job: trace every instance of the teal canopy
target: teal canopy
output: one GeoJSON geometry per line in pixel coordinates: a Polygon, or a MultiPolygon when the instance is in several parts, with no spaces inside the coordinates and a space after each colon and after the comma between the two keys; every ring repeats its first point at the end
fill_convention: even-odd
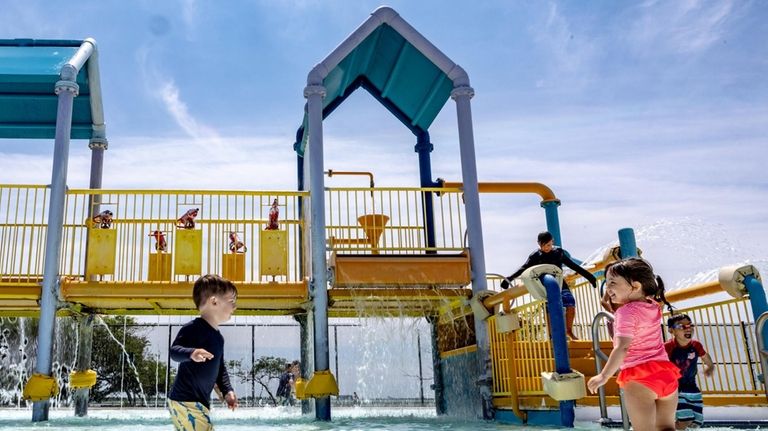
{"type": "MultiPolygon", "coordinates": [[[[53,41],[24,39],[6,40],[0,39],[0,138],[20,138],[43,139],[54,138],[55,134],[57,111],[57,97],[54,91],[55,84],[60,78],[61,69],[76,53],[83,42],[72,40],[57,40],[53,41]]],[[[89,139],[92,135],[92,122],[89,85],[87,67],[82,67],[76,81],[79,86],[79,96],[74,99],[71,139],[89,139]]]]}
{"type": "MultiPolygon", "coordinates": [[[[393,28],[386,24],[381,24],[359,44],[330,71],[323,81],[327,93],[323,101],[323,118],[325,118],[351,94],[360,86],[366,89],[415,134],[426,132],[450,96],[453,86],[452,80],[430,60],[393,28]]],[[[294,149],[303,156],[308,137],[307,128],[307,115],[305,111],[303,122],[297,134],[297,139],[294,149]]]]}

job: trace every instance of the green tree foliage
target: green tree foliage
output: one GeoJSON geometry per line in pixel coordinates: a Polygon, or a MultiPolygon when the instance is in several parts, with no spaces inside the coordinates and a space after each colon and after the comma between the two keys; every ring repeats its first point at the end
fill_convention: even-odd
{"type": "Polygon", "coordinates": [[[141,332],[147,329],[135,325],[135,320],[128,317],[104,317],[103,321],[108,327],[115,339],[101,323],[94,323],[93,336],[92,367],[98,374],[97,384],[90,391],[91,401],[101,402],[110,397],[120,396],[121,386],[129,406],[142,406],[144,401],[141,397],[142,391],[147,400],[155,396],[157,378],[160,382],[158,390],[163,390],[165,386],[166,365],[161,359],[160,363],[148,350],[149,341],[141,332]],[[120,346],[125,338],[125,350],[120,346]],[[131,364],[135,366],[135,371],[131,364]]]}
{"type": "Polygon", "coordinates": [[[237,378],[242,383],[249,383],[254,382],[260,386],[268,395],[272,404],[276,406],[278,402],[270,388],[270,383],[274,380],[278,380],[285,368],[285,364],[289,362],[286,358],[267,356],[258,357],[251,370],[243,366],[240,360],[229,360],[227,366],[231,380],[237,378]]]}

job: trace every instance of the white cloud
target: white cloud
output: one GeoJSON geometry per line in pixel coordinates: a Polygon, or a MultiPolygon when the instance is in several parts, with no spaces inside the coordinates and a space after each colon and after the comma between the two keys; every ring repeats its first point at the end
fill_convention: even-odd
{"type": "Polygon", "coordinates": [[[180,92],[177,86],[173,80],[164,80],[159,83],[159,96],[165,107],[177,123],[188,135],[194,139],[202,139],[209,140],[220,145],[220,138],[218,133],[212,128],[202,123],[190,114],[187,104],[180,99],[180,92]]]}
{"type": "Polygon", "coordinates": [[[557,86],[560,90],[568,88],[568,92],[577,92],[588,84],[592,78],[597,49],[594,41],[583,31],[578,32],[574,30],[568,19],[559,11],[557,3],[550,3],[544,26],[533,28],[533,35],[542,47],[542,52],[546,52],[552,63],[548,69],[546,76],[541,79],[536,80],[535,87],[542,88],[557,86]]]}
{"type": "Polygon", "coordinates": [[[148,98],[159,100],[166,111],[180,128],[192,139],[204,141],[209,145],[221,146],[221,139],[218,132],[213,128],[205,124],[192,115],[187,104],[183,101],[180,90],[174,79],[168,77],[160,71],[157,61],[158,49],[151,45],[144,45],[137,48],[135,57],[144,85],[143,89],[148,98]]]}
{"type": "Polygon", "coordinates": [[[696,0],[686,0],[682,1],[650,1],[639,6],[641,15],[631,29],[629,38],[644,50],[667,50],[678,53],[697,53],[706,50],[714,43],[722,38],[728,29],[729,18],[734,14],[734,10],[741,7],[732,1],[723,1],[711,2],[696,0]]]}

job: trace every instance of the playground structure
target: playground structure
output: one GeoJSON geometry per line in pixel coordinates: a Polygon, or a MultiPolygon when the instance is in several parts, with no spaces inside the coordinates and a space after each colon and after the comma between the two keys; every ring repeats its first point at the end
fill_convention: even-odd
{"type": "MultiPolygon", "coordinates": [[[[41,317],[36,372],[42,377],[30,399],[34,400],[33,420],[46,420],[53,327],[56,315],[121,314],[138,315],[195,314],[190,294],[193,280],[203,273],[219,273],[238,284],[238,315],[293,315],[302,326],[302,378],[308,381],[304,393],[315,400],[316,418],[330,420],[329,396],[337,390],[328,366],[328,318],[356,316],[426,316],[432,324],[436,406],[438,413],[522,423],[573,425],[574,400],[560,397],[562,385],[541,373],[578,371],[586,378],[596,373],[601,352],[611,348],[604,320],[591,321],[599,312],[599,293],[571,275],[570,282],[579,307],[576,325],[583,340],[566,342],[562,323],[553,318],[551,332],[545,323],[547,302],[520,287],[489,293],[500,279],[486,274],[479,202],[480,193],[534,193],[540,196],[547,227],[561,246],[557,197],[548,187],[535,183],[479,183],[475,166],[470,102],[473,92],[467,74],[389,8],[380,8],[308,74],[306,111],[294,145],[299,160],[298,191],[124,190],[101,189],[102,162],[107,143],[102,107],[95,41],[0,41],[0,57],[12,58],[17,68],[0,68],[0,137],[56,139],[52,185],[0,185],[0,315],[41,317]],[[365,89],[415,134],[420,172],[420,187],[379,188],[371,187],[326,188],[324,176],[332,173],[323,164],[322,121],[360,86],[365,89]],[[456,101],[462,164],[462,183],[432,180],[428,127],[450,97],[456,101]],[[69,139],[88,139],[93,153],[90,188],[78,190],[65,187],[69,139]],[[199,209],[193,228],[178,227],[178,217],[191,209],[199,209]],[[280,215],[277,229],[271,229],[270,210],[276,199],[280,215]],[[231,232],[248,247],[243,251],[229,249],[231,232]],[[112,223],[94,222],[94,215],[110,210],[112,223]]],[[[765,405],[764,360],[765,343],[760,320],[768,308],[757,271],[743,268],[724,274],[722,281],[671,293],[667,297],[675,303],[722,292],[721,284],[735,297],[682,309],[695,316],[705,345],[717,346],[721,379],[701,382],[707,404],[765,405]]],[[[600,279],[607,262],[637,253],[632,236],[625,231],[619,248],[589,269],[600,279]]],[[[611,382],[601,396],[577,396],[579,405],[619,404],[618,388],[611,382]]],[[[85,376],[89,366],[89,338],[82,337],[77,377],[85,376]]],[[[76,395],[78,414],[85,414],[89,379],[83,378],[76,395]]]]}

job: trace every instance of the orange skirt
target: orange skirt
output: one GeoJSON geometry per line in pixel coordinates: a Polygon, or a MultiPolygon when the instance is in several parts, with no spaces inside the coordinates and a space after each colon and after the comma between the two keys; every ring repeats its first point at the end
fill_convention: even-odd
{"type": "Polygon", "coordinates": [[[622,388],[630,381],[634,381],[642,384],[655,392],[660,399],[668,396],[677,391],[678,387],[678,380],[681,376],[678,367],[671,362],[663,361],[652,361],[640,364],[636,366],[621,370],[617,378],[618,385],[622,388]]]}

